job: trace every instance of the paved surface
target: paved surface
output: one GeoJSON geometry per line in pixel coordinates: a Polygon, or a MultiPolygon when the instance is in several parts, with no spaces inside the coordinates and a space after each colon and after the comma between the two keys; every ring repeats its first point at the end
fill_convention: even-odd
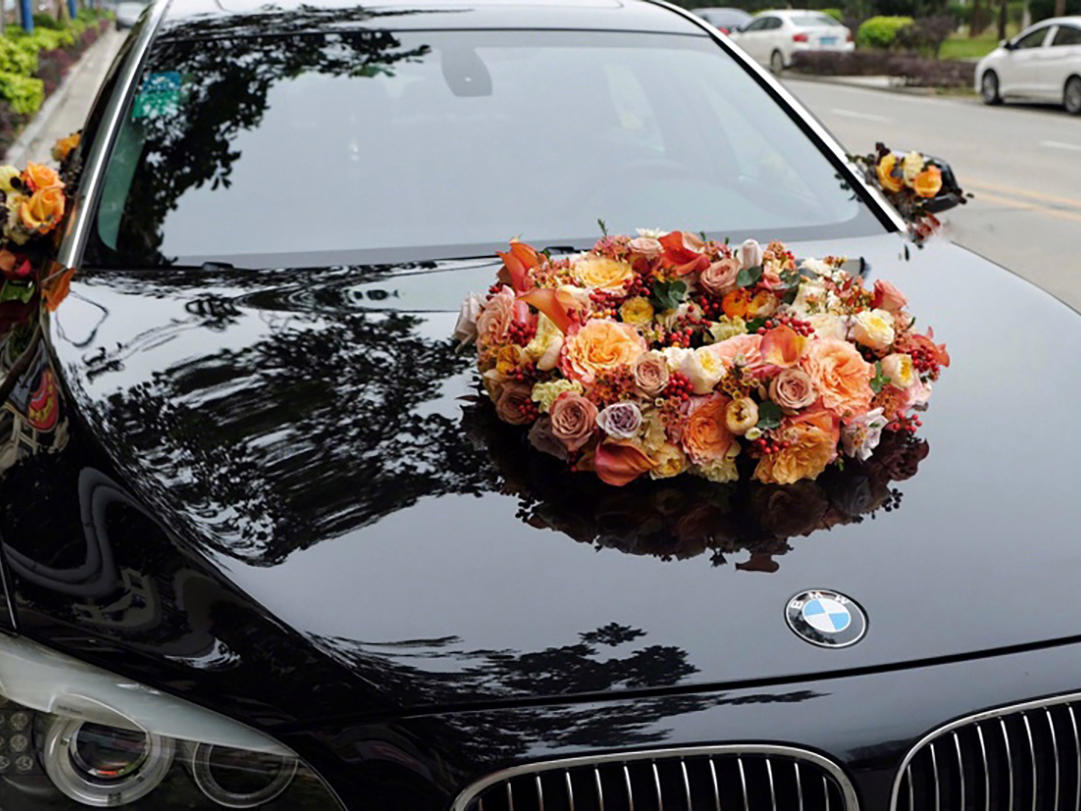
{"type": "Polygon", "coordinates": [[[850,152],[869,153],[877,140],[896,148],[917,149],[949,161],[963,188],[976,196],[967,205],[945,213],[953,240],[1019,273],[1081,310],[1081,118],[1067,115],[1060,108],[1032,105],[984,106],[976,100],[915,96],[822,83],[785,79],[786,86],[817,116],[850,152]]]}
{"type": "Polygon", "coordinates": [[[127,33],[110,30],[89,48],[61,86],[47,101],[39,113],[8,152],[6,162],[22,166],[28,160],[47,160],[52,146],[56,140],[82,128],[84,121],[112,61],[127,33]]]}

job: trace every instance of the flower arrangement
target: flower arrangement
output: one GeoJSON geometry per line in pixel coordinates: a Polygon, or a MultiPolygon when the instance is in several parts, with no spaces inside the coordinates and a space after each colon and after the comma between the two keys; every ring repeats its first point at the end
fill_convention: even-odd
{"type": "Polygon", "coordinates": [[[885,431],[914,433],[921,420],[913,413],[927,404],[933,383],[950,360],[944,345],[935,344],[932,331],[917,333],[904,296],[892,284],[878,279],[871,290],[843,268],[843,259],[805,260],[800,267],[782,243],[746,241],[737,249],[681,231],[640,231],[638,237],[605,235],[587,253],[553,258],[517,241],[504,253],[498,279],[485,296],[471,295],[463,304],[455,333],[464,346],[475,341],[482,384],[501,421],[528,428],[529,443],[580,471],[593,471],[605,483],[621,487],[644,475],[658,480],[687,473],[720,483],[739,480],[741,466],[758,482],[780,485],[814,478],[846,456],[866,460],[885,431]]]}
{"type": "Polygon", "coordinates": [[[866,181],[880,191],[908,224],[912,235],[917,243],[921,243],[941,228],[942,222],[935,216],[936,212],[956,204],[968,202],[948,168],[944,171],[937,161],[918,152],[899,153],[891,150],[881,142],[876,144],[876,152],[870,155],[853,157],[855,161],[862,166],[866,181]]]}
{"type": "Polygon", "coordinates": [[[54,309],[65,293],[72,273],[54,267],[51,261],[54,250],[53,237],[63,219],[67,206],[66,188],[68,184],[62,177],[78,142],[78,133],[59,140],[52,150],[53,157],[61,163],[60,172],[41,163],[30,163],[22,170],[10,165],[0,166],[0,202],[3,206],[4,218],[0,224],[0,302],[29,303],[39,289],[50,309],[54,309]]]}

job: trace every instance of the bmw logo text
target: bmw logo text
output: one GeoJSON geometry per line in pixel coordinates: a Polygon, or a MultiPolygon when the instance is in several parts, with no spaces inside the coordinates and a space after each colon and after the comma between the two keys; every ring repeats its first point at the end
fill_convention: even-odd
{"type": "Polygon", "coordinates": [[[796,634],[809,643],[823,647],[838,648],[853,645],[862,639],[867,629],[867,619],[862,609],[854,600],[839,592],[826,589],[813,589],[799,593],[790,599],[786,607],[786,619],[789,626],[796,634]]]}

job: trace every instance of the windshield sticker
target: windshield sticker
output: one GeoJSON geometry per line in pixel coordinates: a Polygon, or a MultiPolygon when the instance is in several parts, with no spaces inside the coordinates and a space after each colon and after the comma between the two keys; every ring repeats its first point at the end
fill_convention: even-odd
{"type": "Polygon", "coordinates": [[[175,71],[151,73],[146,79],[134,102],[132,114],[133,120],[163,116],[175,116],[179,110],[182,79],[180,72],[175,71]]]}

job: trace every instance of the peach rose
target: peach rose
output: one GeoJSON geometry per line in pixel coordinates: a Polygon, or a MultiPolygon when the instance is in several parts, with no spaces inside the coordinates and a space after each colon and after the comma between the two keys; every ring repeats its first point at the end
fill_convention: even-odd
{"type": "Polygon", "coordinates": [[[32,192],[55,187],[60,188],[64,185],[56,171],[42,164],[34,163],[28,163],[21,176],[24,185],[32,192]]]}
{"type": "Polygon", "coordinates": [[[755,367],[761,364],[762,360],[761,350],[762,336],[755,334],[745,334],[732,337],[711,346],[712,352],[728,361],[730,365],[734,365],[738,362],[745,366],[755,367]]]}
{"type": "Polygon", "coordinates": [[[923,198],[933,198],[940,192],[943,184],[941,170],[935,166],[929,166],[916,176],[913,187],[917,194],[923,198]]]}
{"type": "Polygon", "coordinates": [[[64,214],[65,208],[65,197],[61,188],[57,187],[38,188],[29,199],[24,199],[19,205],[18,211],[20,223],[29,231],[41,234],[47,234],[57,226],[64,214]]]}
{"type": "Polygon", "coordinates": [[[512,289],[505,285],[485,303],[483,309],[476,320],[477,342],[480,347],[488,347],[505,343],[508,339],[508,330],[514,319],[515,313],[516,298],[512,289]]]}
{"type": "Polygon", "coordinates": [[[790,368],[782,371],[770,381],[769,389],[770,399],[784,411],[790,414],[813,404],[817,397],[811,378],[803,370],[796,368],[790,368]]]}
{"type": "Polygon", "coordinates": [[[791,484],[802,479],[816,479],[836,455],[837,437],[828,418],[816,418],[790,422],[778,432],[778,439],[787,445],[782,450],[762,457],[754,473],[755,479],[768,484],[791,484]]]}
{"type": "Polygon", "coordinates": [[[701,400],[690,413],[684,427],[681,441],[683,448],[695,464],[701,464],[724,457],[734,441],[733,437],[726,424],[726,412],[731,399],[720,394],[714,394],[701,400]]]}
{"type": "Polygon", "coordinates": [[[596,424],[597,410],[595,405],[585,397],[572,393],[565,393],[555,400],[549,410],[552,434],[564,444],[568,451],[576,451],[586,444],[592,436],[596,424]]]}
{"type": "Polygon", "coordinates": [[[622,366],[631,366],[647,349],[647,343],[632,325],[605,319],[593,319],[567,337],[564,343],[560,367],[567,377],[588,385],[593,383],[597,373],[612,371],[622,366]]]}
{"type": "Polygon", "coordinates": [[[663,251],[663,246],[656,238],[640,236],[633,239],[629,242],[629,247],[632,252],[649,260],[653,260],[659,257],[663,251]]]}
{"type": "Polygon", "coordinates": [[[840,416],[846,416],[862,413],[869,409],[873,393],[869,384],[874,374],[874,367],[863,358],[855,347],[846,341],[833,339],[818,339],[809,344],[801,361],[801,367],[810,377],[821,396],[824,406],[840,416]]]}
{"type": "Polygon", "coordinates": [[[722,259],[712,263],[701,273],[699,281],[703,289],[714,296],[722,297],[735,288],[737,278],[740,267],[739,262],[735,257],[722,259]]]}
{"type": "Polygon", "coordinates": [[[645,394],[649,396],[657,396],[668,385],[670,374],[667,359],[659,353],[651,351],[640,355],[633,366],[633,373],[636,386],[645,394]]]}

